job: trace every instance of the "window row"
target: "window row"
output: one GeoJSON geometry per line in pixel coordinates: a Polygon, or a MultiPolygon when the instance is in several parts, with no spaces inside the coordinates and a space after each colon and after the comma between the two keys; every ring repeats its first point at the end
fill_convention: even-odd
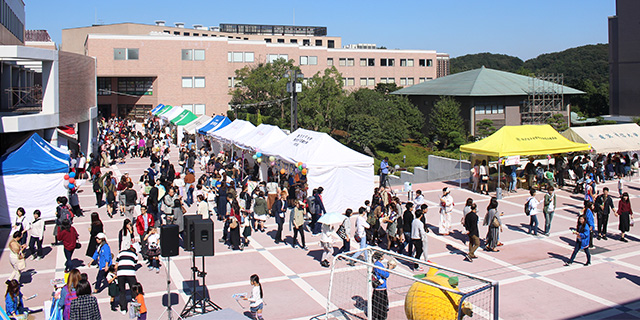
{"type": "Polygon", "coordinates": [[[253,63],[255,58],[254,53],[255,52],[228,52],[228,62],[242,62],[253,63]]]}
{"type": "Polygon", "coordinates": [[[237,79],[234,77],[228,77],[228,86],[229,88],[236,87],[240,87],[242,83],[241,80],[237,79]]]}
{"type": "Polygon", "coordinates": [[[205,88],[205,77],[182,77],[182,87],[185,88],[205,88]]]}
{"type": "MultiPolygon", "coordinates": [[[[118,88],[117,91],[120,93],[124,93],[132,95],[153,95],[153,78],[118,78],[117,84],[118,88]]],[[[106,85],[103,81],[102,85],[106,85]]],[[[110,78],[106,78],[110,80],[110,78]]]]}
{"type": "Polygon", "coordinates": [[[267,54],[267,63],[272,63],[279,59],[284,59],[282,60],[288,61],[288,55],[286,54],[267,54]]]}
{"type": "MultiPolygon", "coordinates": [[[[335,44],[334,40],[327,40],[327,47],[330,48],[334,48],[335,44]]],[[[302,42],[303,46],[310,46],[310,39],[303,39],[302,42]]],[[[320,39],[316,39],[315,42],[315,46],[322,46],[324,41],[320,39]]],[[[275,42],[282,44],[286,42],[284,38],[278,38],[275,42]]],[[[264,38],[265,43],[273,43],[273,42],[272,38],[264,38]]],[[[298,44],[298,39],[290,39],[289,42],[294,44],[298,44]]]]}
{"type": "MultiPolygon", "coordinates": [[[[372,67],[376,66],[375,59],[373,58],[359,58],[359,65],[362,67],[372,67]]],[[[395,58],[380,58],[379,65],[384,67],[385,66],[391,67],[395,66],[395,58]]],[[[339,66],[354,66],[355,58],[339,58],[339,66]]],[[[400,59],[400,67],[414,67],[414,59],[400,59]]],[[[418,66],[423,67],[432,67],[432,59],[418,59],[418,66]]],[[[327,66],[334,66],[334,58],[327,58],[327,66]]]]}
{"type": "Polygon", "coordinates": [[[139,58],[139,49],[137,48],[114,48],[114,60],[138,60],[139,58]]]}
{"type": "Polygon", "coordinates": [[[475,106],[475,114],[503,114],[504,112],[504,106],[502,105],[481,105],[479,106],[475,106]]]}
{"type": "Polygon", "coordinates": [[[317,65],[318,60],[317,56],[300,56],[300,61],[299,59],[300,65],[317,65]]]}
{"type": "Polygon", "coordinates": [[[184,104],[183,103],[182,108],[190,111],[196,115],[202,115],[206,114],[206,105],[204,104],[184,104]]]}
{"type": "Polygon", "coordinates": [[[1,8],[0,13],[0,23],[19,40],[22,41],[24,40],[24,25],[10,7],[6,0],[2,0],[2,4],[0,7],[1,8]]]}
{"type": "Polygon", "coordinates": [[[204,61],[205,59],[205,50],[203,49],[182,49],[182,60],[187,61],[194,61],[192,60],[199,61],[204,61]]]}

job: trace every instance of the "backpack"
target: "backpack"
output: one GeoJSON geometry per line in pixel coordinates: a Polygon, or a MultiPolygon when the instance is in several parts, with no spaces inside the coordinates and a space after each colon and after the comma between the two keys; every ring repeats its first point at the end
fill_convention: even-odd
{"type": "Polygon", "coordinates": [[[530,199],[528,200],[527,200],[524,206],[524,211],[527,216],[529,216],[531,212],[531,209],[529,204],[530,204],[531,199],[530,199]]]}
{"type": "Polygon", "coordinates": [[[69,207],[65,205],[66,206],[61,206],[59,207],[60,211],[58,221],[59,223],[57,224],[62,224],[62,220],[63,222],[65,219],[70,221],[71,223],[73,220],[73,218],[74,216],[69,209],[69,207]]]}
{"type": "Polygon", "coordinates": [[[64,304],[64,308],[63,312],[65,320],[70,318],[70,307],[71,301],[77,299],[77,295],[75,290],[68,292],[66,296],[65,297],[64,304]]]}
{"type": "Polygon", "coordinates": [[[315,198],[312,196],[311,196],[307,198],[307,203],[309,208],[309,212],[312,214],[314,214],[316,213],[315,202],[315,198]]]}

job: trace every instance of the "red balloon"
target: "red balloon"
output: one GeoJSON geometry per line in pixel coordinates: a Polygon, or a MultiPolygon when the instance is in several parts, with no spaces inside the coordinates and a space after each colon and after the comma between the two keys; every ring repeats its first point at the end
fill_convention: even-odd
{"type": "Polygon", "coordinates": [[[64,177],[65,180],[68,180],[69,179],[69,175],[67,174],[65,174],[64,177]]]}
{"type": "Polygon", "coordinates": [[[70,184],[75,184],[75,179],[73,178],[69,178],[68,180],[70,184]]]}

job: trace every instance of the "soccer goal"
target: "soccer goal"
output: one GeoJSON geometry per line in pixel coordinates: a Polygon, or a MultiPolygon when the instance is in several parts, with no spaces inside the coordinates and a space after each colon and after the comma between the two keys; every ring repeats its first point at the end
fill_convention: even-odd
{"type": "Polygon", "coordinates": [[[425,261],[419,260],[375,247],[370,247],[336,255],[332,265],[325,319],[409,319],[413,320],[440,319],[498,319],[498,282],[425,261]],[[374,289],[374,268],[389,272],[386,292],[374,289]],[[383,269],[374,265],[373,255],[382,255],[383,269]]]}

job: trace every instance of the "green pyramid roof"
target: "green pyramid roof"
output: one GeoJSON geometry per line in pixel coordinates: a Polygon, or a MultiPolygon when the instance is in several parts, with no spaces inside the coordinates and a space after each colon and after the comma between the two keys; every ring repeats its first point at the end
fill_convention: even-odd
{"type": "MultiPolygon", "coordinates": [[[[428,81],[412,86],[401,89],[394,92],[391,94],[410,95],[460,96],[519,96],[528,95],[533,82],[531,81],[532,77],[486,68],[484,66],[480,68],[454,74],[428,81]]],[[[567,86],[563,86],[563,94],[585,94],[581,91],[567,86]]],[[[553,83],[544,81],[548,83],[550,88],[552,88],[553,83]]]]}

